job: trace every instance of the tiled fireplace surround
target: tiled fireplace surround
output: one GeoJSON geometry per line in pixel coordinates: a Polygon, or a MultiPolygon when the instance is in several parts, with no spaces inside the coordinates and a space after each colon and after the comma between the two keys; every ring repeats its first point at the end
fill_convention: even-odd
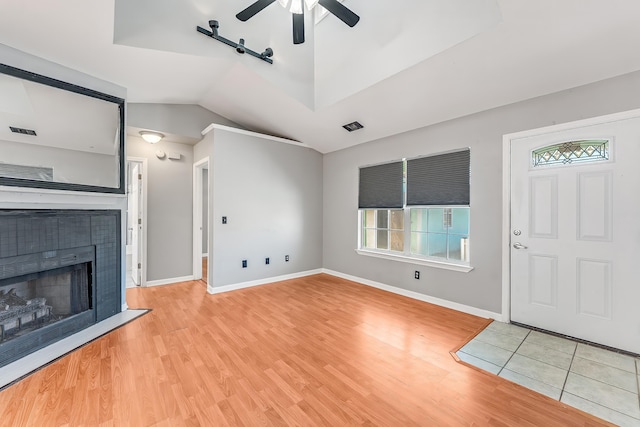
{"type": "Polygon", "coordinates": [[[121,311],[120,243],[120,210],[0,210],[0,289],[10,289],[9,284],[33,277],[37,273],[89,263],[91,274],[90,309],[30,332],[22,336],[0,342],[0,367],[116,314],[121,311]]]}

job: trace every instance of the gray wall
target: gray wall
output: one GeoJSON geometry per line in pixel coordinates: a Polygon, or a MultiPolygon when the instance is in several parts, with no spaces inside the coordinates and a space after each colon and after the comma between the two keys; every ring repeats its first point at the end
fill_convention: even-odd
{"type": "Polygon", "coordinates": [[[210,285],[216,287],[322,268],[322,155],[313,150],[263,138],[214,129],[195,148],[196,161],[209,155],[210,202],[211,222],[209,256],[212,273],[210,285]],[[221,224],[221,216],[228,216],[228,225],[221,224]],[[248,268],[243,269],[241,263],[243,259],[248,260],[248,268]],[[265,265],[265,257],[270,257],[270,265],[265,265]],[[290,262],[284,262],[285,255],[290,255],[290,262]]]}
{"type": "Polygon", "coordinates": [[[189,145],[169,142],[163,140],[156,144],[149,144],[139,137],[127,136],[127,156],[148,158],[147,211],[147,281],[162,280],[193,275],[192,254],[193,249],[192,226],[192,186],[193,146],[189,145]],[[156,150],[162,150],[166,153],[181,153],[180,160],[159,159],[156,155],[156,150]]]}
{"type": "Polygon", "coordinates": [[[501,313],[502,160],[502,138],[504,134],[633,109],[640,107],[640,71],[609,80],[499,108],[375,141],[325,155],[323,168],[324,196],[324,235],[323,258],[325,268],[497,313],[501,313]],[[464,273],[369,257],[356,254],[358,226],[357,218],[358,166],[441,152],[462,147],[471,147],[471,207],[470,254],[473,271],[464,273]],[[414,269],[422,272],[420,281],[413,278],[414,269]]]}
{"type": "Polygon", "coordinates": [[[141,103],[129,103],[127,107],[128,125],[136,128],[149,129],[172,134],[191,140],[192,144],[202,140],[202,131],[212,123],[238,128],[243,128],[235,123],[198,105],[186,104],[163,104],[141,103]]]}

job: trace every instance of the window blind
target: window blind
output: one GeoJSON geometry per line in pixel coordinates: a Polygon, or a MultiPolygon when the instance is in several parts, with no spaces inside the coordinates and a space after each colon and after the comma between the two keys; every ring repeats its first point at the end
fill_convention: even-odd
{"type": "Polygon", "coordinates": [[[469,185],[470,175],[470,151],[467,150],[407,160],[407,205],[469,205],[470,193],[469,185]]]}
{"type": "Polygon", "coordinates": [[[404,203],[403,186],[403,161],[396,162],[379,165],[360,168],[359,187],[359,208],[402,208],[404,203]]]}

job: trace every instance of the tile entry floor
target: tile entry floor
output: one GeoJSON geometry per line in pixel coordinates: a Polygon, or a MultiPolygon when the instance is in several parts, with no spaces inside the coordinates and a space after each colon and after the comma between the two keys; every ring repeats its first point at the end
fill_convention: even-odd
{"type": "Polygon", "coordinates": [[[494,321],[455,354],[463,361],[598,417],[621,426],[640,426],[640,359],[559,337],[505,323],[494,321]]]}

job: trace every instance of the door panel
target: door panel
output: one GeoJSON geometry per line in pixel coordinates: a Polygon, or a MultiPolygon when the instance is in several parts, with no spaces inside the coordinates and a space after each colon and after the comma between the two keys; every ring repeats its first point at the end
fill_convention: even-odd
{"type": "Polygon", "coordinates": [[[141,173],[139,164],[135,163],[132,168],[131,177],[131,185],[132,189],[130,194],[131,202],[130,204],[133,211],[134,224],[132,224],[132,238],[131,242],[132,246],[132,280],[136,285],[140,285],[141,279],[140,268],[138,267],[141,259],[140,254],[141,247],[140,243],[141,217],[141,187],[139,178],[141,173]]]}
{"type": "Polygon", "coordinates": [[[637,193],[640,182],[640,117],[511,140],[511,320],[640,354],[640,285],[636,276],[640,253],[640,198],[637,193]]]}

